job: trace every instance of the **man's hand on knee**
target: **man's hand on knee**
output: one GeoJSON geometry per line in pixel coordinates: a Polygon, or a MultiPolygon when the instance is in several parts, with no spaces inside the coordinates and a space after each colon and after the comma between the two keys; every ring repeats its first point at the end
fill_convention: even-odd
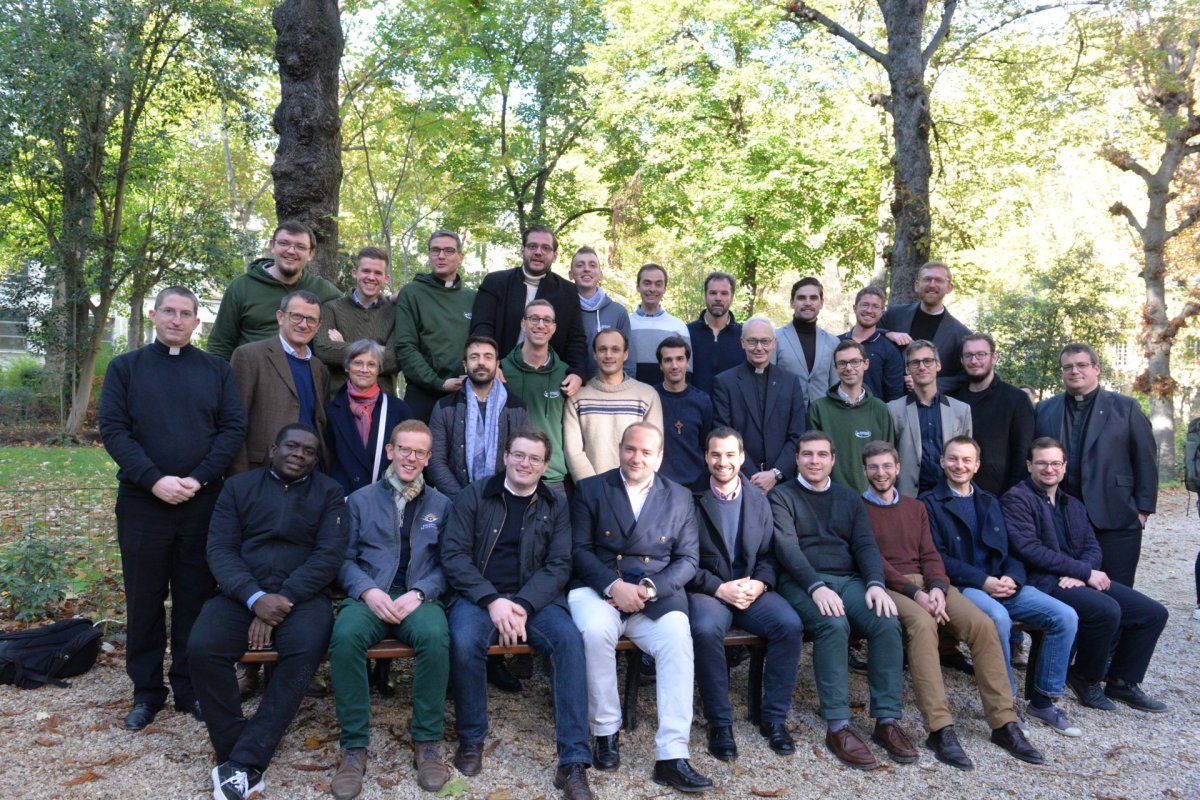
{"type": "Polygon", "coordinates": [[[254,604],[252,609],[257,618],[273,627],[282,623],[292,609],[293,603],[281,594],[263,594],[254,604]]]}

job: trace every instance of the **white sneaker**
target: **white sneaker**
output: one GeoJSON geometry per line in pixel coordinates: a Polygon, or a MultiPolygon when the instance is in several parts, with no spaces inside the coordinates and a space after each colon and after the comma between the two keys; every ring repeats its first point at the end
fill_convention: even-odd
{"type": "Polygon", "coordinates": [[[1083,736],[1083,731],[1071,722],[1064,711],[1056,705],[1052,704],[1048,708],[1040,709],[1030,704],[1025,708],[1028,715],[1048,725],[1059,734],[1073,738],[1083,736]]]}
{"type": "Polygon", "coordinates": [[[1193,613],[1192,618],[1194,620],[1200,621],[1200,606],[1199,604],[1193,613]]]}

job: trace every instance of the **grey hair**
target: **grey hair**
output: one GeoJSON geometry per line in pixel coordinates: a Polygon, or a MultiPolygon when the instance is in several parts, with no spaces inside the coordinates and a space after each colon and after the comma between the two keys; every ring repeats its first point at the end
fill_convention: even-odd
{"type": "Polygon", "coordinates": [[[359,339],[349,345],[346,349],[343,361],[343,368],[348,370],[351,362],[359,356],[365,353],[369,353],[375,358],[381,369],[383,364],[384,352],[382,346],[376,341],[369,339],[359,339]]]}

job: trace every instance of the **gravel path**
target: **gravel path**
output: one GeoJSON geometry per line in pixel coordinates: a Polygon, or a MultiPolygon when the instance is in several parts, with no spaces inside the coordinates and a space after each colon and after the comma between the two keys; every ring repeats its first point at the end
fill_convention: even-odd
{"type": "MultiPolygon", "coordinates": [[[[1123,798],[1200,798],[1200,623],[1191,619],[1195,601],[1191,570],[1200,540],[1200,525],[1194,507],[1187,517],[1182,492],[1165,493],[1147,531],[1137,588],[1166,603],[1171,615],[1144,687],[1171,705],[1169,713],[1149,716],[1123,707],[1114,714],[1086,709],[1069,699],[1064,706],[1086,735],[1068,740],[1033,722],[1029,737],[1049,758],[1042,768],[1022,764],[989,743],[972,681],[959,673],[947,674],[947,686],[960,737],[977,768],[966,774],[940,764],[924,749],[917,765],[884,764],[881,769],[865,774],[843,767],[824,749],[807,646],[789,724],[799,745],[793,758],[776,757],[744,716],[745,666],[734,672],[736,732],[741,758],[734,764],[718,763],[704,751],[705,731],[698,711],[692,737],[693,764],[718,785],[707,798],[989,798],[993,797],[1118,799],[1123,798]]],[[[210,798],[211,751],[202,725],[188,716],[165,710],[154,725],[135,735],[124,731],[119,722],[131,704],[119,649],[67,689],[24,691],[0,686],[0,798],[210,798]]],[[[461,797],[512,800],[559,797],[551,782],[555,758],[547,682],[539,671],[519,696],[492,694],[492,733],[483,774],[459,784],[461,797]]],[[[306,699],[266,775],[268,800],[325,798],[338,760],[336,717],[332,699],[306,699]]],[[[408,733],[407,669],[402,670],[396,698],[373,700],[373,749],[362,798],[429,798],[415,786],[408,733]]],[[[597,798],[607,800],[677,796],[652,782],[654,699],[650,686],[642,690],[642,725],[622,737],[622,767],[612,773],[589,772],[597,798]]],[[[854,675],[851,688],[857,730],[867,735],[865,676],[854,675]]],[[[918,713],[907,691],[904,726],[913,738],[923,740],[918,713]]]]}

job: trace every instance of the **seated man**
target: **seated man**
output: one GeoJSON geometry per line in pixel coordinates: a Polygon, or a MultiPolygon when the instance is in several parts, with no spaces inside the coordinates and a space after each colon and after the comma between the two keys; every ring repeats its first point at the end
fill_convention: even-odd
{"type": "Polygon", "coordinates": [[[188,648],[193,682],[218,763],[212,771],[215,799],[242,800],[263,791],[263,774],[285,729],[291,723],[313,675],[327,649],[333,621],[330,592],[346,552],[347,538],[345,504],[341,485],[316,471],[320,441],[315,430],[308,425],[293,422],[279,430],[265,466],[228,479],[213,512],[207,546],[208,562],[221,592],[206,602],[192,630],[188,648]],[[234,666],[245,651],[248,641],[251,651],[274,647],[279,658],[256,713],[249,721],[243,716],[234,666]]]}
{"type": "Polygon", "coordinates": [[[697,678],[708,728],[708,750],[716,759],[729,760],[737,758],[724,638],[732,624],[767,639],[760,730],[775,753],[790,756],[796,748],[785,724],[796,681],[803,631],[799,616],[779,594],[771,590],[777,579],[772,537],[773,523],[769,501],[758,491],[746,486],[739,472],[745,459],[741,435],[729,428],[718,428],[709,433],[705,455],[709,476],[708,485],[694,494],[699,541],[699,567],[687,587],[697,678]]]}
{"type": "Polygon", "coordinates": [[[1010,551],[1009,538],[998,499],[973,484],[973,478],[979,467],[979,449],[973,438],[961,436],[947,441],[941,461],[944,477],[938,485],[918,498],[926,504],[933,539],[952,583],[991,618],[997,627],[1014,699],[1018,694],[1010,662],[1011,621],[1015,619],[1037,626],[1046,632],[1034,679],[1034,695],[1028,698],[1031,707],[1043,709],[1039,717],[1053,716],[1064,735],[1078,736],[1083,733],[1068,720],[1064,711],[1050,706],[1062,695],[1078,620],[1074,610],[1026,583],[1026,568],[1010,551]]]}
{"type": "Polygon", "coordinates": [[[510,434],[503,452],[504,471],[469,485],[456,497],[442,544],[442,562],[449,586],[459,595],[449,612],[455,712],[459,742],[453,765],[464,775],[475,776],[482,770],[484,743],[488,731],[486,666],[487,650],[494,643],[508,646],[526,642],[550,656],[558,759],[554,782],[568,800],[591,800],[586,771],[591,763],[587,742],[587,698],[581,678],[585,670],[583,645],[562,599],[571,574],[570,518],[565,498],[540,482],[551,454],[550,438],[538,429],[519,429],[510,434]]]}
{"type": "Polygon", "coordinates": [[[695,573],[698,560],[697,530],[691,495],[687,489],[656,475],[663,453],[663,434],[655,425],[636,422],[625,429],[620,441],[620,466],[577,484],[572,510],[574,565],[578,581],[568,596],[571,612],[584,640],[590,726],[596,737],[594,764],[600,770],[613,770],[620,764],[618,735],[622,718],[618,692],[615,647],[622,633],[656,661],[659,679],[656,683],[659,724],[655,742],[654,782],[692,793],[713,787],[711,782],[696,772],[688,761],[693,702],[694,663],[685,586],[695,573]]]}
{"type": "Polygon", "coordinates": [[[938,650],[939,634],[943,630],[968,643],[974,663],[974,673],[992,740],[1019,760],[1037,764],[1045,763],[1042,755],[1028,743],[1020,729],[997,631],[990,618],[951,585],[941,558],[932,541],[926,509],[921,502],[901,495],[895,487],[900,467],[895,448],[886,441],[874,441],[863,450],[862,463],[869,487],[863,496],[867,514],[883,558],[888,592],[896,605],[904,631],[905,645],[915,698],[929,735],[925,743],[942,763],[967,771],[975,767],[958,740],[946,696],[938,650]]]}
{"type": "MultiPolygon", "coordinates": [[[[1001,502],[1013,550],[1025,563],[1031,584],[1075,610],[1079,617],[1074,664],[1066,680],[1084,706],[1111,711],[1115,709],[1110,697],[1144,712],[1165,712],[1168,706],[1144,693],[1140,686],[1168,617],[1166,607],[1137,591],[1111,579],[1100,567],[1103,555],[1082,501],[1059,488],[1066,474],[1066,451],[1061,443],[1050,437],[1040,437],[1032,442],[1027,465],[1031,476],[1007,491],[1001,502]],[[1108,681],[1103,692],[1100,688],[1100,680],[1108,681]]],[[[1057,726],[1043,709],[1029,708],[1030,715],[1057,726]]]]}
{"type": "Polygon", "coordinates": [[[913,763],[919,754],[899,725],[903,703],[903,646],[896,606],[884,589],[884,566],[861,501],[854,491],[831,481],[836,456],[833,443],[825,432],[811,431],[800,436],[796,459],[799,475],[779,486],[768,496],[773,515],[776,556],[782,569],[778,590],[799,613],[805,629],[814,633],[813,664],[821,716],[827,723],[826,747],[847,766],[869,770],[879,766],[871,750],[849,726],[848,647],[851,630],[869,639],[868,668],[871,716],[877,720],[871,738],[886,750],[895,762],[913,763]]]}
{"type": "Polygon", "coordinates": [[[395,427],[385,448],[390,464],[382,479],[354,492],[347,500],[350,543],[338,578],[347,596],[340,604],[330,643],[330,666],[341,733],[342,763],[330,784],[335,798],[349,800],[360,793],[368,755],[370,711],[370,695],[365,665],[367,649],[390,636],[409,644],[416,652],[413,674],[411,731],[418,786],[427,791],[439,791],[451,776],[442,760],[444,705],[449,673],[449,636],[445,612],[440,602],[446,588],[438,554],[439,542],[449,510],[449,499],[424,482],[423,474],[433,439],[426,424],[418,420],[406,420],[395,427]]]}

